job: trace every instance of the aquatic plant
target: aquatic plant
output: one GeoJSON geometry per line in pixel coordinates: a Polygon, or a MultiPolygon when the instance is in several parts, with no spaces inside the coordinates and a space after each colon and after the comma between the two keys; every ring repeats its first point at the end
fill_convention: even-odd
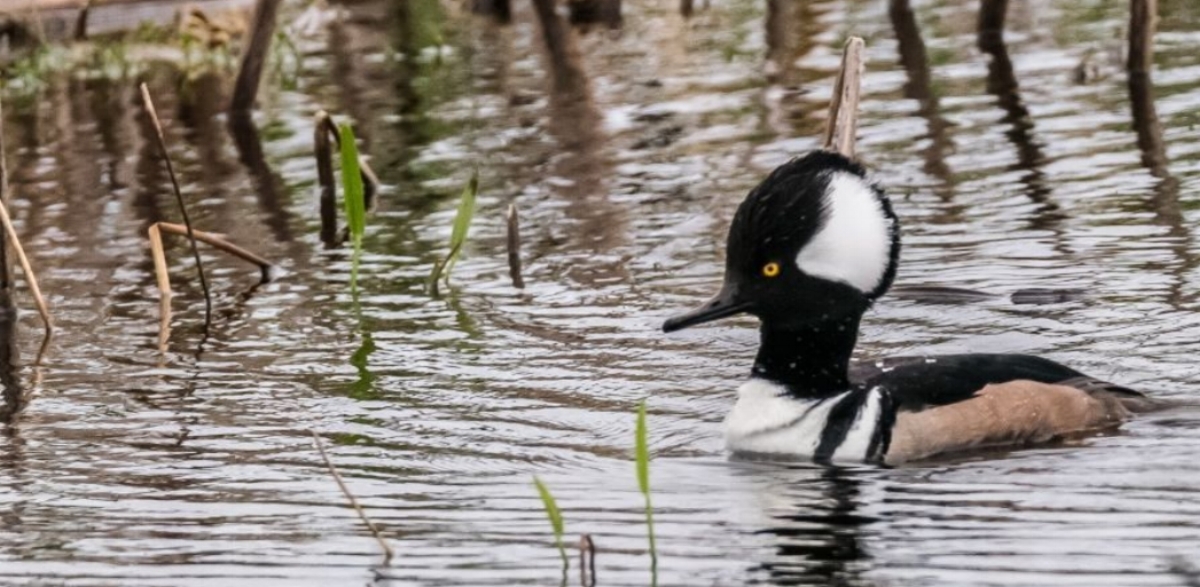
{"type": "Polygon", "coordinates": [[[438,296],[438,280],[444,278],[448,285],[450,273],[466,241],[469,228],[475,211],[478,188],[478,172],[475,171],[464,190],[454,219],[450,241],[450,251],[444,259],[433,267],[429,280],[429,288],[432,295],[438,296]]]}
{"type": "Polygon", "coordinates": [[[341,171],[344,194],[343,198],[348,225],[348,229],[353,248],[351,275],[351,289],[357,289],[357,275],[362,246],[362,240],[365,229],[366,208],[362,175],[359,165],[359,157],[355,137],[351,127],[347,122],[339,126],[339,137],[341,160],[341,171]]]}
{"type": "Polygon", "coordinates": [[[638,484],[645,501],[645,512],[651,561],[651,569],[655,584],[656,582],[657,559],[652,506],[649,478],[649,454],[647,438],[646,411],[645,399],[638,406],[635,434],[635,449],[636,469],[638,484]]]}
{"type": "Polygon", "coordinates": [[[562,539],[564,532],[564,525],[561,513],[554,498],[545,484],[536,476],[534,476],[534,482],[553,530],[556,546],[559,551],[562,562],[564,575],[569,567],[569,562],[562,539]]]}

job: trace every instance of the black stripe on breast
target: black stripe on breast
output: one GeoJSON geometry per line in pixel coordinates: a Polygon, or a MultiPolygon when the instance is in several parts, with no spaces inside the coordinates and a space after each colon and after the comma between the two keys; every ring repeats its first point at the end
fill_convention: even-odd
{"type": "Polygon", "coordinates": [[[828,463],[837,449],[845,441],[846,437],[870,395],[868,390],[858,389],[844,397],[831,409],[821,435],[819,443],[813,457],[816,462],[828,463]]]}
{"type": "Polygon", "coordinates": [[[894,398],[885,387],[877,387],[880,405],[879,418],[876,424],[869,446],[866,457],[867,461],[878,462],[883,460],[890,446],[891,435],[896,419],[897,412],[894,398]]]}

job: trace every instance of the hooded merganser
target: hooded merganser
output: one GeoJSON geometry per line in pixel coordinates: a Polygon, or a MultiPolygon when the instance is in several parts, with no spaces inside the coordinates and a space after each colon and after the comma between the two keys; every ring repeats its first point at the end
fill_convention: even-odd
{"type": "Polygon", "coordinates": [[[740,313],[750,313],[761,320],[761,343],[749,380],[739,388],[737,402],[725,421],[727,446],[735,453],[891,464],[976,448],[1033,444],[1118,425],[1146,398],[1136,391],[1090,377],[1050,360],[1020,354],[967,354],[930,357],[899,357],[868,364],[850,364],[863,313],[890,287],[896,273],[900,246],[898,220],[886,196],[857,163],[829,151],[816,151],[778,167],[740,204],[729,230],[724,282],[719,294],[697,310],[666,320],[662,329],[669,332],[740,313]]]}

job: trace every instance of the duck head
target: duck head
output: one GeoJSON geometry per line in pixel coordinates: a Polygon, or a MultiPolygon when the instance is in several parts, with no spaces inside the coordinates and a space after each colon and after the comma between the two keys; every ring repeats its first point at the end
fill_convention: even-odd
{"type": "Polygon", "coordinates": [[[668,319],[662,326],[665,333],[746,312],[759,318],[764,329],[797,330],[823,323],[853,323],[854,331],[863,312],[888,290],[895,276],[900,246],[898,221],[884,192],[867,178],[864,168],[841,155],[826,151],[815,151],[778,167],[750,193],[738,209],[729,230],[723,287],[713,299],[691,312],[668,319]]]}

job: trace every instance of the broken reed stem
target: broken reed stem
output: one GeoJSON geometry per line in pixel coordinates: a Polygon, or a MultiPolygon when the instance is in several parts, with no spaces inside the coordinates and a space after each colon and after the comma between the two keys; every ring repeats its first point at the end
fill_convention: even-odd
{"type": "Polygon", "coordinates": [[[337,469],[330,459],[324,447],[321,437],[314,431],[310,431],[314,442],[327,468],[351,506],[355,509],[360,519],[368,528],[384,552],[383,566],[387,566],[394,556],[394,552],[390,546],[385,540],[377,527],[367,515],[355,497],[350,491],[337,469]]]}
{"type": "Polygon", "coordinates": [[[159,222],[149,226],[148,233],[155,270],[157,286],[160,292],[160,313],[159,352],[165,352],[170,335],[171,305],[172,295],[164,247],[159,222]]]}
{"type": "Polygon", "coordinates": [[[522,263],[520,255],[520,233],[518,212],[514,202],[508,207],[506,215],[507,227],[507,255],[510,274],[514,287],[522,289],[526,286],[522,274],[522,263]]]}
{"type": "MultiPolygon", "coordinates": [[[[265,282],[270,281],[270,271],[273,265],[270,261],[225,239],[219,235],[194,228],[192,232],[195,239],[259,267],[262,281],[265,282]]],[[[183,236],[188,236],[187,226],[165,222],[157,222],[154,228],[158,228],[167,233],[183,236]]]]}
{"type": "Polygon", "coordinates": [[[316,114],[314,124],[314,153],[316,160],[319,191],[320,189],[319,205],[321,224],[321,240],[328,249],[339,244],[337,237],[337,223],[336,182],[333,174],[332,153],[330,146],[330,135],[337,137],[337,132],[328,114],[322,110],[316,114]]]}
{"type": "MultiPolygon", "coordinates": [[[[349,230],[344,230],[339,235],[336,225],[337,212],[336,187],[332,164],[332,154],[329,138],[333,139],[332,145],[340,151],[341,146],[340,131],[327,112],[321,110],[315,115],[314,130],[314,154],[317,161],[318,181],[320,192],[321,239],[328,249],[345,242],[349,237],[349,230]]],[[[370,213],[376,210],[379,180],[372,168],[360,155],[359,160],[360,174],[363,180],[365,212],[370,213]]]]}
{"type": "Polygon", "coordinates": [[[583,534],[580,538],[579,546],[580,552],[580,583],[581,587],[595,587],[596,583],[595,562],[595,545],[592,537],[588,534],[583,534]]]}
{"type": "Polygon", "coordinates": [[[243,53],[230,107],[231,112],[247,112],[253,109],[267,55],[276,25],[276,16],[281,0],[258,0],[256,7],[249,40],[243,53]]]}
{"type": "Polygon", "coordinates": [[[845,45],[841,67],[835,83],[822,144],[825,149],[835,151],[850,159],[855,158],[855,148],[858,120],[858,109],[861,93],[861,81],[864,69],[864,41],[858,37],[851,37],[845,45]]]}
{"type": "MultiPolygon", "coordinates": [[[[38,311],[43,321],[46,339],[42,346],[44,350],[53,330],[53,326],[48,308],[37,281],[36,275],[33,270],[18,237],[7,209],[7,204],[9,197],[5,147],[2,136],[2,121],[3,111],[0,105],[0,221],[11,245],[17,256],[32,294],[38,311]]],[[[12,283],[7,280],[7,267],[4,267],[6,287],[12,283]]],[[[5,245],[0,241],[0,248],[5,245]]],[[[39,363],[41,357],[39,352],[39,363]]]]}
{"type": "Polygon", "coordinates": [[[144,106],[151,119],[155,130],[160,152],[164,160],[183,221],[186,228],[186,233],[190,242],[200,282],[205,297],[205,326],[211,324],[212,314],[212,304],[210,292],[193,230],[167,148],[163,129],[150,95],[147,85],[143,82],[140,86],[144,106]]]}

